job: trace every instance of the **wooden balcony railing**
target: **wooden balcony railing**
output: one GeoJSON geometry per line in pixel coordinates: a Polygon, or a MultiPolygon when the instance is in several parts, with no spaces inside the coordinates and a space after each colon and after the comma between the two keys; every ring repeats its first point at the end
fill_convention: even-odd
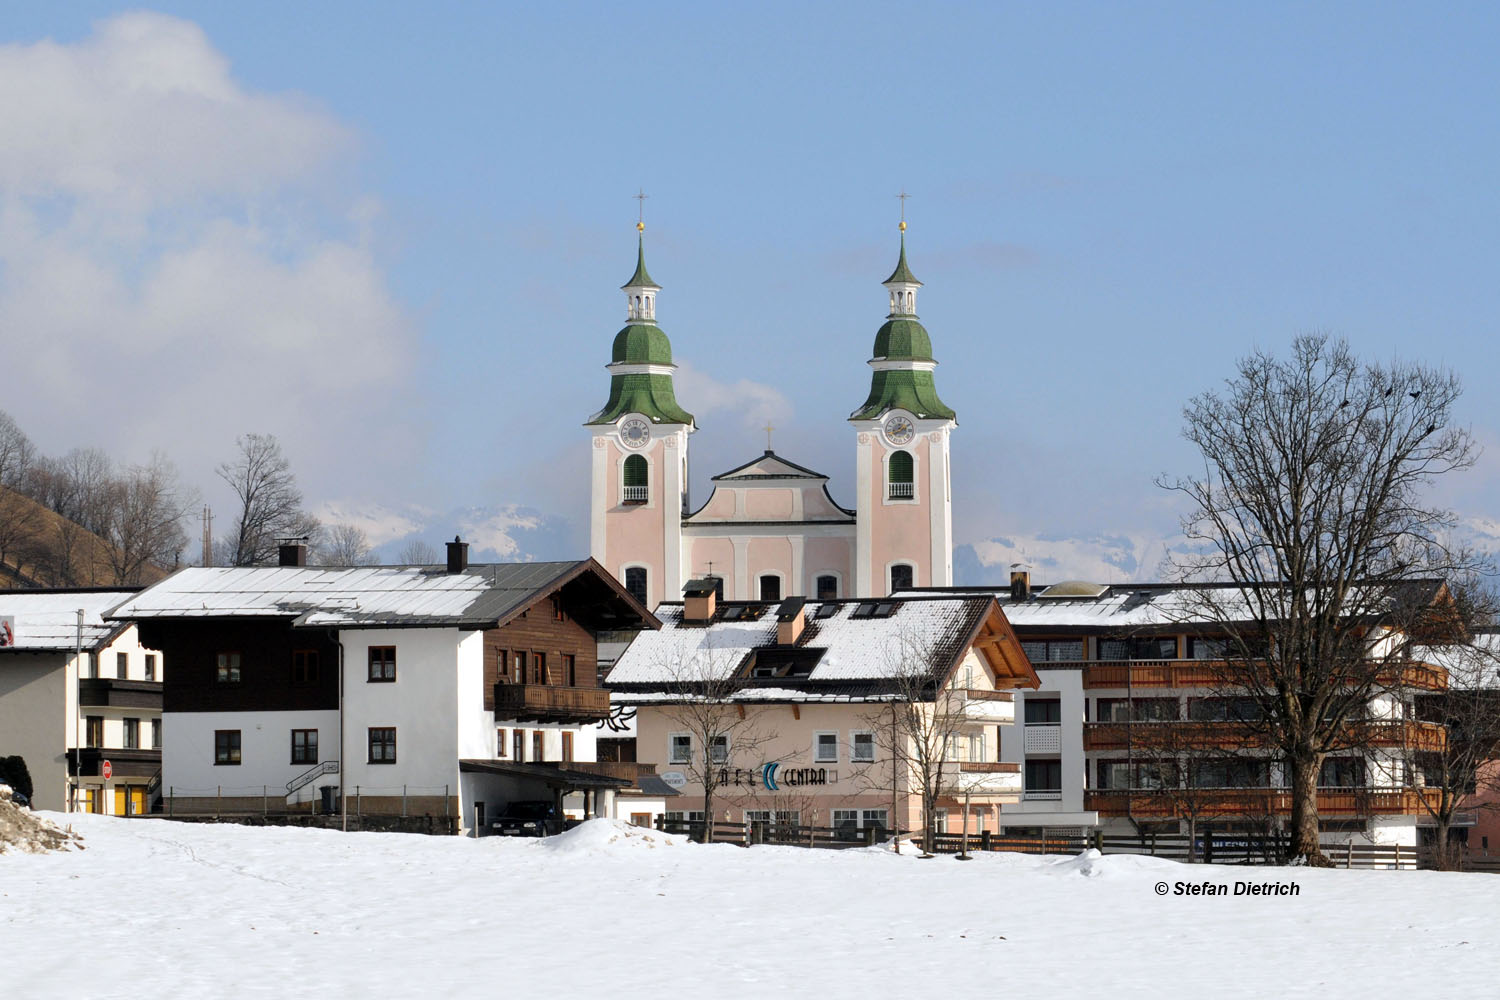
{"type": "MultiPolygon", "coordinates": [[[[1088,723],[1084,725],[1083,741],[1084,751],[1121,751],[1132,747],[1147,755],[1152,752],[1169,753],[1202,749],[1231,749],[1263,747],[1266,743],[1264,736],[1245,723],[1188,721],[1155,721],[1130,723],[1088,723]]],[[[1409,721],[1369,721],[1356,724],[1358,731],[1351,735],[1350,746],[1400,747],[1417,752],[1442,752],[1447,746],[1446,728],[1436,723],[1409,721]]]]}
{"type": "Polygon", "coordinates": [[[86,707],[108,707],[139,708],[161,712],[163,704],[163,683],[159,681],[128,680],[101,677],[97,678],[80,678],[78,682],[79,704],[86,707]]]}
{"type": "MultiPolygon", "coordinates": [[[[1221,661],[1199,660],[1154,660],[1104,661],[1083,662],[1083,687],[1087,689],[1111,688],[1213,689],[1233,686],[1234,665],[1221,661]]],[[[1442,667],[1424,663],[1414,662],[1382,671],[1376,680],[1380,687],[1405,688],[1441,692],[1449,687],[1447,673],[1442,667]]]]}
{"type": "Polygon", "coordinates": [[[497,720],[512,720],[526,722],[548,722],[560,724],[582,724],[600,721],[608,717],[610,709],[609,692],[605,688],[559,686],[535,684],[501,684],[494,685],[494,711],[497,720]]]}
{"type": "MultiPolygon", "coordinates": [[[[1155,792],[1148,790],[1089,790],[1085,792],[1085,809],[1110,817],[1181,817],[1196,811],[1200,818],[1212,817],[1289,815],[1291,811],[1291,791],[1284,788],[1200,788],[1155,792]]],[[[1321,788],[1317,793],[1319,817],[1362,817],[1374,815],[1426,815],[1425,802],[1436,807],[1438,794],[1437,789],[1416,788],[1321,788]]]]}

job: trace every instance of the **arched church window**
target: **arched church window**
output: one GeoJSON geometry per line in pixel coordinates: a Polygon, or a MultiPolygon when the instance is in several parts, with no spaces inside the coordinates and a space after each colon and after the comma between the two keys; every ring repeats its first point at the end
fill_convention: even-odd
{"type": "Polygon", "coordinates": [[[904,589],[910,589],[914,583],[913,567],[908,564],[897,564],[890,567],[890,589],[892,593],[904,589]]]}
{"type": "Polygon", "coordinates": [[[622,502],[626,504],[643,504],[649,500],[648,465],[644,455],[631,455],[625,459],[623,471],[623,485],[622,502]]]}
{"type": "Polygon", "coordinates": [[[624,573],[624,579],[625,589],[640,602],[644,605],[647,603],[647,570],[643,567],[628,567],[624,573]]]}
{"type": "Polygon", "coordinates": [[[906,301],[907,309],[910,310],[914,307],[914,292],[908,291],[906,294],[906,301]]]}
{"type": "Polygon", "coordinates": [[[759,577],[760,599],[764,601],[776,601],[781,599],[781,581],[779,576],[772,574],[764,574],[759,577]]]}
{"type": "Polygon", "coordinates": [[[836,576],[829,574],[816,577],[816,595],[819,600],[827,600],[838,599],[838,580],[836,576]]]}
{"type": "Polygon", "coordinates": [[[888,499],[913,499],[915,495],[914,490],[914,463],[911,453],[904,451],[896,451],[890,457],[888,464],[888,499]]]}

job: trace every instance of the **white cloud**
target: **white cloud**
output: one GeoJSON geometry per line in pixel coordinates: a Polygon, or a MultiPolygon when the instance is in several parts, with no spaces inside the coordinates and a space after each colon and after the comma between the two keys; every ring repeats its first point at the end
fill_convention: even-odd
{"type": "Polygon", "coordinates": [[[214,464],[232,456],[235,436],[250,430],[277,434],[308,492],[365,486],[387,474],[391,456],[417,450],[403,407],[416,354],[416,330],[390,290],[370,244],[380,214],[374,198],[329,184],[355,140],[347,126],[295,96],[251,93],[232,78],[227,61],[195,24],[158,14],[130,13],[103,22],[83,42],[0,46],[0,253],[0,332],[7,346],[4,407],[47,449],[100,445],[128,461],[158,446],[171,454],[191,481],[212,491],[214,464]]]}
{"type": "Polygon", "coordinates": [[[1034,582],[1053,583],[1068,579],[1083,579],[1101,583],[1141,582],[1160,579],[1162,561],[1172,540],[1145,533],[1130,534],[1062,536],[1058,535],[1012,535],[975,541],[970,546],[979,564],[984,568],[1006,570],[1015,562],[1029,566],[1034,582]]]}
{"type": "Polygon", "coordinates": [[[767,422],[789,424],[793,411],[793,405],[782,392],[766,384],[742,378],[732,382],[722,382],[680,360],[674,376],[674,387],[677,399],[702,424],[707,416],[718,413],[725,413],[739,420],[745,428],[758,429],[767,422]]]}

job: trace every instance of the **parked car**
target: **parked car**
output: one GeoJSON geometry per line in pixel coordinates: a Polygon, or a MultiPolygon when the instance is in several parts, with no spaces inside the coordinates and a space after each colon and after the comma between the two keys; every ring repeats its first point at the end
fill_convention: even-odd
{"type": "Polygon", "coordinates": [[[539,837],[555,834],[563,830],[563,823],[556,813],[553,803],[546,801],[521,801],[507,804],[492,823],[492,830],[500,836],[516,836],[539,837]]]}

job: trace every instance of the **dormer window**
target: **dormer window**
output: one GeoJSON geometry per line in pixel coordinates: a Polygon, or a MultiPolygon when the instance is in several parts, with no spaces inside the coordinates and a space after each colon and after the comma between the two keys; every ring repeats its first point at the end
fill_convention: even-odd
{"type": "Polygon", "coordinates": [[[911,453],[904,451],[895,451],[889,458],[887,471],[888,485],[888,499],[897,500],[911,500],[915,498],[914,483],[914,463],[911,453]]]}
{"type": "Polygon", "coordinates": [[[623,472],[622,504],[644,504],[649,500],[648,468],[647,459],[640,455],[631,455],[624,461],[623,472]]]}

